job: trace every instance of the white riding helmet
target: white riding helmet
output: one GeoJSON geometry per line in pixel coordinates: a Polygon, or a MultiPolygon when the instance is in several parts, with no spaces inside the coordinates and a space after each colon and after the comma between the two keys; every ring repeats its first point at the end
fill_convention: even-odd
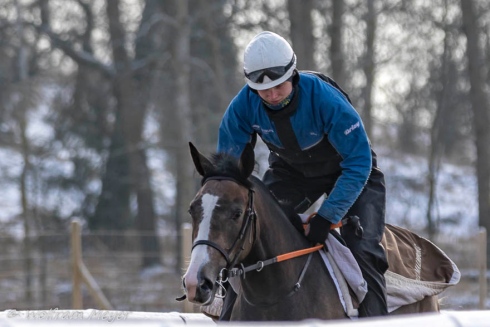
{"type": "Polygon", "coordinates": [[[292,48],[288,42],[282,37],[272,32],[264,31],[255,36],[247,46],[244,53],[244,70],[246,82],[252,89],[259,90],[264,90],[278,85],[289,79],[292,75],[296,67],[296,57],[292,48]]]}

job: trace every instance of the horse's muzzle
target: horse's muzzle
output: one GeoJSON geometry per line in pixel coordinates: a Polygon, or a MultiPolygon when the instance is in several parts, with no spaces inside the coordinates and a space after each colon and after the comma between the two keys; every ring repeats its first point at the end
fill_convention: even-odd
{"type": "Polygon", "coordinates": [[[184,275],[183,284],[184,288],[186,292],[187,298],[190,302],[203,305],[208,305],[213,301],[214,297],[214,282],[208,278],[202,276],[198,276],[196,280],[191,277],[187,279],[184,275]]]}

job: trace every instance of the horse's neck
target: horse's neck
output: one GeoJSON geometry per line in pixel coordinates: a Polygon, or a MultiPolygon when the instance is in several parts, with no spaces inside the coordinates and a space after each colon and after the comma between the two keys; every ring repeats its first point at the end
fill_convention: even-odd
{"type": "Polygon", "coordinates": [[[281,209],[277,206],[272,205],[268,202],[272,200],[266,196],[256,199],[257,228],[256,243],[250,254],[256,258],[252,258],[259,260],[270,259],[266,256],[275,256],[300,249],[308,246],[308,242],[304,239],[290,222],[281,209]]]}
{"type": "MultiPolygon", "coordinates": [[[[244,262],[245,265],[252,264],[269,259],[273,258],[277,256],[308,247],[308,242],[305,240],[288,220],[280,209],[267,203],[267,199],[262,199],[262,201],[257,199],[256,202],[257,226],[257,235],[252,249],[244,262]]],[[[259,273],[254,275],[250,282],[256,281],[259,285],[270,279],[275,280],[272,284],[276,287],[283,281],[288,283],[292,283],[291,276],[297,276],[306,257],[281,262],[273,264],[265,268],[259,273]]],[[[266,287],[271,283],[265,283],[261,289],[266,293],[266,287]]]]}
{"type": "MultiPolygon", "coordinates": [[[[240,305],[238,309],[237,317],[254,320],[275,319],[279,320],[288,317],[292,320],[311,318],[319,318],[323,319],[342,318],[343,310],[339,299],[335,296],[331,296],[328,301],[311,303],[312,299],[322,298],[327,294],[336,294],[335,286],[326,269],[318,253],[313,253],[311,260],[307,266],[309,254],[269,265],[258,271],[250,271],[241,281],[242,289],[240,305]],[[295,292],[295,285],[301,280],[301,292],[295,292]],[[305,308],[304,303],[310,303],[305,308]],[[256,316],[251,316],[253,311],[256,316]],[[241,311],[242,305],[245,309],[241,311]],[[245,301],[249,305],[244,305],[245,301]]],[[[271,198],[257,196],[255,209],[257,216],[257,232],[254,244],[248,256],[242,263],[246,266],[297,250],[308,248],[310,244],[293,226],[278,207],[270,204],[271,198]]]]}
{"type": "MultiPolygon", "coordinates": [[[[317,280],[321,275],[322,268],[319,264],[319,257],[318,253],[312,253],[316,258],[309,258],[309,254],[271,264],[258,271],[248,272],[246,278],[242,279],[243,300],[250,304],[264,308],[278,304],[282,308],[292,302],[306,302],[311,294],[314,299],[326,294],[331,294],[330,290],[335,290],[333,286],[327,286],[327,275],[323,281],[317,284],[317,280]],[[296,286],[305,284],[309,285],[305,288],[296,286]],[[318,292],[321,290],[329,290],[324,292],[318,292]],[[300,287],[303,291],[298,293],[300,287]],[[319,289],[317,285],[323,286],[319,289]]],[[[285,221],[283,226],[271,226],[261,223],[260,228],[261,233],[248,257],[250,264],[269,259],[298,250],[308,248],[309,244],[300,235],[289,222],[285,221]]],[[[303,319],[309,317],[307,312],[298,314],[303,319]]],[[[268,218],[258,217],[261,222],[268,218]]],[[[287,310],[296,310],[291,306],[287,310]]]]}

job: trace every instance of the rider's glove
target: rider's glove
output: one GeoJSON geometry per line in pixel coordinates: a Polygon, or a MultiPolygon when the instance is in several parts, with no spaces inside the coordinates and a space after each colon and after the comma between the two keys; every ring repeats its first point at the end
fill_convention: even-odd
{"type": "Polygon", "coordinates": [[[310,241],[315,244],[320,243],[324,243],[330,231],[332,223],[323,217],[316,213],[309,221],[309,230],[307,234],[306,233],[306,238],[310,241]]]}

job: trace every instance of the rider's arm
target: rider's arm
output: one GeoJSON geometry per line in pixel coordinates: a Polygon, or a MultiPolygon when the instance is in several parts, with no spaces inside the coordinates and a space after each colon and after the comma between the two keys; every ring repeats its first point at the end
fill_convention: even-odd
{"type": "Polygon", "coordinates": [[[341,174],[331,192],[319,208],[318,212],[320,215],[334,223],[339,222],[357,199],[364,187],[369,177],[372,166],[372,160],[370,144],[360,116],[348,101],[339,93],[329,99],[328,103],[323,104],[329,107],[320,109],[325,123],[324,131],[328,136],[330,142],[342,157],[341,168],[341,174]]]}
{"type": "Polygon", "coordinates": [[[241,155],[246,144],[250,142],[252,138],[253,130],[249,121],[249,117],[247,115],[247,98],[242,90],[232,101],[228,107],[224,115],[220,124],[218,136],[217,152],[223,152],[228,153],[238,158],[241,155]]]}

